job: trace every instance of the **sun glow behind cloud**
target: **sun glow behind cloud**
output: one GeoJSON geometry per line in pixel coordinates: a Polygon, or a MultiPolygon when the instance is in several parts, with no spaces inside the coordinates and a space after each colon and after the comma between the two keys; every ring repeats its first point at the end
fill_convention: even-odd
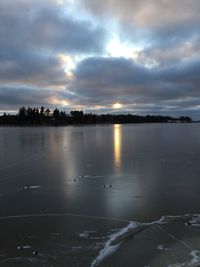
{"type": "Polygon", "coordinates": [[[113,108],[115,109],[119,109],[122,108],[122,104],[121,104],[117,102],[118,103],[113,104],[113,108]]]}
{"type": "Polygon", "coordinates": [[[106,50],[109,56],[114,57],[121,57],[128,58],[137,59],[139,53],[142,49],[142,47],[134,46],[134,45],[127,42],[123,42],[116,36],[113,37],[113,38],[109,40],[107,45],[106,46],[106,50]]]}
{"type": "Polygon", "coordinates": [[[69,77],[73,76],[73,71],[76,67],[76,63],[74,58],[71,56],[63,54],[59,54],[58,57],[63,68],[65,73],[69,76],[71,76],[69,77]]]}

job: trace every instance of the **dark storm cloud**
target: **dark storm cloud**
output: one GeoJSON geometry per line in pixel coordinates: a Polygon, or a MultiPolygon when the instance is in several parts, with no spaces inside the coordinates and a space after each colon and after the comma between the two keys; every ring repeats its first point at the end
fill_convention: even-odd
{"type": "MultiPolygon", "coordinates": [[[[56,84],[59,80],[59,83],[66,83],[66,78],[64,81],[64,72],[61,68],[59,60],[55,56],[42,54],[38,51],[33,51],[25,50],[23,51],[16,51],[14,56],[10,55],[5,59],[0,61],[0,81],[6,83],[7,81],[12,82],[28,82],[34,84],[38,83],[43,84],[47,83],[50,84],[56,84]]],[[[1,57],[1,51],[0,54],[1,57]]]]}
{"type": "Polygon", "coordinates": [[[162,105],[163,109],[169,109],[175,107],[182,107],[189,108],[198,106],[200,103],[199,97],[200,97],[199,85],[200,80],[199,76],[200,70],[200,62],[195,60],[187,61],[180,67],[179,65],[174,65],[169,67],[148,69],[135,63],[131,60],[120,58],[91,58],[85,60],[80,63],[75,74],[75,79],[70,89],[76,93],[76,97],[88,105],[91,103],[102,103],[103,105],[110,104],[110,105],[118,101],[126,105],[130,105],[134,103],[143,107],[151,105],[151,108],[156,110],[156,106],[162,105]]]}
{"type": "Polygon", "coordinates": [[[28,105],[34,105],[38,106],[39,105],[43,105],[48,103],[48,98],[54,95],[50,90],[40,90],[37,88],[25,87],[27,86],[21,87],[1,86],[0,89],[0,105],[11,106],[15,106],[13,107],[19,108],[19,106],[28,105]]]}
{"type": "Polygon", "coordinates": [[[146,83],[149,76],[149,71],[143,67],[135,63],[131,60],[123,58],[103,58],[98,57],[94,58],[89,58],[84,60],[77,66],[77,70],[75,73],[77,79],[79,80],[83,79],[87,77],[90,81],[95,82],[98,78],[100,86],[104,85],[115,84],[115,85],[123,83],[124,85],[128,85],[134,83],[132,82],[139,84],[146,81],[146,83]]]}

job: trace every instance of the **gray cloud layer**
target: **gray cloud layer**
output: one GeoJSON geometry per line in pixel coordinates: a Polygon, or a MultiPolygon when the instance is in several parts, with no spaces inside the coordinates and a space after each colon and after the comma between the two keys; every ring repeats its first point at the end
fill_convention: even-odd
{"type": "Polygon", "coordinates": [[[73,54],[79,53],[79,54],[99,53],[103,50],[103,46],[105,35],[104,28],[93,26],[90,22],[76,19],[69,15],[64,13],[61,6],[54,1],[29,1],[17,0],[19,1],[0,1],[0,82],[16,81],[26,83],[32,83],[45,82],[50,84],[55,83],[67,83],[65,74],[58,57],[58,53],[73,54]]]}
{"type": "Polygon", "coordinates": [[[199,115],[200,101],[199,79],[200,67],[200,0],[142,0],[138,1],[128,0],[123,1],[117,0],[96,1],[92,0],[79,0],[73,5],[67,0],[63,6],[56,0],[33,1],[17,0],[1,0],[0,5],[0,109],[16,109],[21,105],[49,105],[53,107],[66,100],[69,109],[82,106],[86,110],[98,107],[103,111],[112,110],[112,106],[116,101],[124,104],[122,112],[146,112],[155,113],[164,112],[172,114],[184,113],[199,115]],[[112,58],[106,54],[106,45],[113,34],[118,34],[121,41],[127,43],[131,47],[135,45],[141,47],[134,58],[112,58]],[[69,56],[74,60],[75,68],[71,70],[74,76],[67,76],[60,55],[69,56]]]}
{"type": "Polygon", "coordinates": [[[4,49],[9,48],[14,49],[21,49],[25,48],[36,49],[50,49],[54,51],[61,51],[73,53],[82,52],[101,52],[103,48],[103,42],[105,37],[103,28],[95,26],[89,22],[80,19],[76,19],[63,11],[62,7],[54,1],[46,1],[48,0],[40,1],[26,1],[19,0],[17,1],[0,1],[0,33],[1,35],[0,48],[4,49]]]}
{"type": "Polygon", "coordinates": [[[195,60],[188,60],[180,67],[179,65],[175,65],[163,68],[149,69],[135,63],[131,60],[122,58],[91,58],[85,60],[80,63],[75,74],[75,79],[70,89],[75,92],[86,105],[93,103],[107,105],[111,105],[114,99],[125,105],[129,105],[134,104],[136,108],[147,107],[151,106],[154,109],[156,105],[162,106],[165,110],[173,108],[191,108],[200,105],[200,92],[198,86],[200,82],[200,62],[195,60]]]}

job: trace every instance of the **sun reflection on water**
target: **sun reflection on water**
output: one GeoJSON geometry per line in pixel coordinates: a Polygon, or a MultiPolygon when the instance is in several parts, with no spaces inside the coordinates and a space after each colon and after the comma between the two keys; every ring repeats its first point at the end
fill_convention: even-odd
{"type": "Polygon", "coordinates": [[[118,167],[120,167],[121,161],[121,125],[117,124],[115,124],[114,127],[114,157],[115,165],[118,167]]]}

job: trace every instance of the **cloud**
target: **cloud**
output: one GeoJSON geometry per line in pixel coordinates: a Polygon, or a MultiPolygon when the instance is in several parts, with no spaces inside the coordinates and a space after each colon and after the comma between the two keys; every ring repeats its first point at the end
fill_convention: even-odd
{"type": "Polygon", "coordinates": [[[184,60],[188,60],[190,58],[200,58],[200,37],[188,40],[184,40],[183,42],[169,46],[164,47],[162,46],[154,46],[143,50],[138,53],[137,61],[141,64],[148,64],[148,62],[154,62],[154,64],[156,64],[160,66],[168,66],[172,64],[177,63],[181,64],[184,60]]]}
{"type": "Polygon", "coordinates": [[[63,79],[63,83],[67,82],[64,71],[57,57],[53,55],[48,55],[42,54],[38,51],[33,51],[25,50],[23,51],[16,51],[14,57],[8,57],[0,61],[0,82],[3,83],[9,82],[10,83],[23,83],[38,84],[45,85],[46,83],[51,84],[56,84],[57,82],[61,84],[63,79]]]}
{"type": "Polygon", "coordinates": [[[200,95],[198,85],[200,81],[199,75],[200,67],[199,61],[191,60],[186,61],[180,66],[175,64],[175,65],[162,68],[157,68],[149,69],[133,62],[132,60],[123,58],[97,58],[92,58],[86,59],[79,64],[75,73],[74,72],[75,78],[71,84],[69,84],[69,89],[74,92],[79,102],[83,103],[87,106],[100,105],[111,105],[116,102],[120,102],[126,107],[130,106],[132,111],[136,108],[147,108],[153,111],[158,109],[163,110],[179,109],[184,107],[187,108],[196,108],[200,103],[199,99],[200,95]]]}
{"type": "Polygon", "coordinates": [[[57,107],[69,110],[73,107],[73,103],[70,99],[70,93],[65,88],[49,87],[44,87],[42,91],[40,87],[33,87],[25,85],[16,86],[8,85],[0,85],[0,112],[4,111],[8,111],[11,109],[16,111],[22,106],[26,106],[41,108],[39,107],[44,106],[53,109],[57,107]]]}
{"type": "Polygon", "coordinates": [[[129,22],[140,27],[158,27],[164,25],[170,25],[179,24],[185,21],[198,21],[200,20],[199,16],[200,4],[198,0],[190,0],[192,1],[184,0],[178,0],[174,1],[170,0],[142,0],[138,1],[128,0],[124,0],[123,2],[119,0],[104,0],[100,1],[86,0],[81,0],[80,3],[82,3],[85,8],[96,15],[101,15],[99,16],[107,15],[115,17],[117,19],[129,22]]]}
{"type": "Polygon", "coordinates": [[[47,107],[53,108],[57,107],[66,109],[68,111],[75,108],[83,109],[84,111],[103,112],[113,112],[112,105],[117,102],[122,103],[122,109],[117,111],[123,113],[138,113],[143,114],[147,113],[160,114],[196,114],[200,106],[200,92],[198,86],[200,79],[199,77],[200,65],[199,61],[194,59],[185,61],[181,66],[178,64],[171,66],[160,68],[154,68],[150,69],[136,63],[129,59],[121,58],[113,58],[91,57],[80,62],[73,74],[73,79],[68,83],[67,87],[46,87],[41,90],[40,86],[31,87],[25,86],[15,86],[5,85],[0,87],[0,103],[1,109],[9,110],[10,107],[17,109],[22,105],[26,105],[39,107],[43,105],[47,107]]]}
{"type": "Polygon", "coordinates": [[[80,3],[86,10],[97,18],[113,21],[118,25],[118,30],[122,39],[126,39],[134,43],[139,43],[146,47],[153,46],[158,46],[167,47],[170,45],[174,46],[176,44],[193,37],[196,35],[200,36],[200,30],[199,26],[200,20],[199,14],[200,10],[200,2],[197,0],[186,1],[188,0],[178,0],[174,1],[170,0],[135,0],[137,1],[127,0],[123,1],[117,0],[104,0],[100,1],[86,0],[80,1],[80,3]]]}
{"type": "Polygon", "coordinates": [[[22,49],[25,47],[29,47],[31,49],[40,49],[69,52],[70,53],[81,53],[100,52],[102,51],[105,37],[105,33],[103,28],[94,25],[90,22],[80,18],[76,18],[76,19],[69,14],[63,11],[63,7],[55,1],[48,0],[40,1],[35,0],[33,1],[24,1],[20,0],[14,1],[6,1],[2,0],[0,4],[0,22],[1,26],[0,31],[1,34],[0,49],[8,47],[22,49]]]}
{"type": "Polygon", "coordinates": [[[18,87],[5,86],[7,85],[0,87],[0,105],[2,106],[9,107],[11,106],[17,109],[21,106],[26,105],[35,106],[39,107],[38,106],[42,105],[49,104],[49,98],[53,97],[55,94],[55,92],[48,90],[40,90],[37,88],[24,86],[18,87]]]}
{"type": "Polygon", "coordinates": [[[72,55],[80,56],[86,54],[102,52],[105,39],[105,32],[103,28],[92,24],[89,20],[79,18],[75,18],[68,12],[64,12],[64,8],[57,1],[49,0],[40,1],[36,0],[32,1],[19,0],[15,1],[8,0],[0,2],[0,83],[19,83],[32,85],[39,84],[43,86],[55,84],[67,84],[68,80],[66,76],[65,69],[60,59],[60,55],[72,55]]]}

